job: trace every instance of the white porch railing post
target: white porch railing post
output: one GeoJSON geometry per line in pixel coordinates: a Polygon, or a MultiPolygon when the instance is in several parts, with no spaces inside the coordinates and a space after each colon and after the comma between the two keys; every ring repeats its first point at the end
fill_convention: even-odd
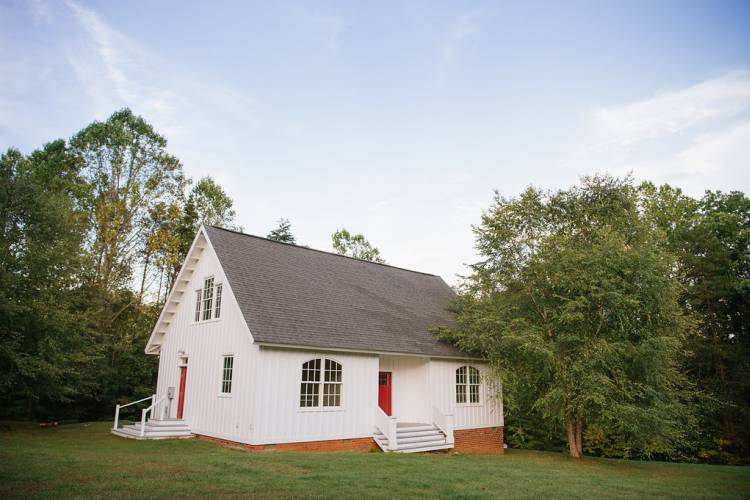
{"type": "Polygon", "coordinates": [[[118,404],[117,403],[116,408],[114,423],[113,429],[117,431],[119,420],[120,405],[118,404]]]}
{"type": "Polygon", "coordinates": [[[147,409],[143,409],[142,411],[141,424],[140,435],[141,437],[145,436],[145,426],[147,409]]]}
{"type": "Polygon", "coordinates": [[[447,414],[445,419],[446,423],[446,444],[454,444],[454,418],[453,414],[447,414]]]}
{"type": "Polygon", "coordinates": [[[453,414],[445,414],[436,407],[438,406],[433,406],[433,424],[439,428],[446,436],[446,444],[454,444],[454,418],[453,414]]]}
{"type": "Polygon", "coordinates": [[[397,435],[397,421],[395,417],[389,417],[388,424],[388,448],[393,451],[398,450],[397,435]]]}

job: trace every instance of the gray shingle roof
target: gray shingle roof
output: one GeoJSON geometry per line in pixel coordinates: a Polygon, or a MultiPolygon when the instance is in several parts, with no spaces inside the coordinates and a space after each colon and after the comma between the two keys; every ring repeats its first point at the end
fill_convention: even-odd
{"type": "Polygon", "coordinates": [[[249,328],[256,342],[299,346],[440,356],[468,357],[451,345],[437,340],[428,329],[435,326],[453,324],[452,315],[445,309],[455,295],[448,285],[438,276],[378,264],[302,247],[280,243],[216,227],[206,226],[206,233],[215,250],[249,328]]]}

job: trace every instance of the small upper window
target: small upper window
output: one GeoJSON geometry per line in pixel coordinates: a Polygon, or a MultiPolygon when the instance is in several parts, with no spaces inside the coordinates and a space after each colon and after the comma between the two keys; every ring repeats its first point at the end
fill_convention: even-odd
{"type": "Polygon", "coordinates": [[[232,390],[233,363],[233,355],[225,355],[223,358],[223,370],[222,375],[221,394],[231,394],[232,390]]]}
{"type": "Polygon", "coordinates": [[[203,288],[196,290],[196,298],[194,320],[195,322],[211,320],[213,318],[217,319],[221,317],[222,297],[223,286],[221,283],[215,284],[213,276],[204,280],[203,288]]]}
{"type": "Polygon", "coordinates": [[[470,366],[464,366],[456,369],[456,403],[461,404],[480,404],[480,373],[477,368],[470,366]]]}
{"type": "Polygon", "coordinates": [[[342,390],[342,365],[334,360],[323,358],[316,358],[303,363],[300,394],[300,407],[307,408],[328,408],[341,406],[342,390]]]}

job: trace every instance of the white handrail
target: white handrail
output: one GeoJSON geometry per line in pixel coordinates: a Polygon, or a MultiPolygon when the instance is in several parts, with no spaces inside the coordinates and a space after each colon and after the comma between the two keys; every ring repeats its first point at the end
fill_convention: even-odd
{"type": "MultiPolygon", "coordinates": [[[[156,395],[154,393],[153,395],[143,398],[139,400],[122,405],[116,405],[115,417],[114,422],[113,429],[117,430],[119,423],[119,414],[121,409],[135,404],[140,403],[151,398],[152,404],[150,408],[154,406],[154,405],[159,402],[155,402],[156,395]]],[[[165,396],[163,396],[159,401],[163,400],[165,396]]]]}
{"type": "Polygon", "coordinates": [[[151,398],[152,399],[152,403],[149,407],[142,410],[141,423],[140,434],[142,438],[145,434],[145,428],[146,416],[149,411],[152,411],[152,416],[154,407],[166,398],[166,395],[164,395],[157,400],[155,393],[151,398]]]}
{"type": "Polygon", "coordinates": [[[453,414],[445,414],[435,406],[433,406],[433,424],[441,430],[446,436],[446,444],[454,444],[454,418],[453,414]]]}
{"type": "Polygon", "coordinates": [[[376,409],[376,427],[385,435],[388,440],[388,449],[392,451],[396,451],[398,446],[397,439],[397,422],[396,417],[386,415],[384,411],[378,406],[376,409]]]}

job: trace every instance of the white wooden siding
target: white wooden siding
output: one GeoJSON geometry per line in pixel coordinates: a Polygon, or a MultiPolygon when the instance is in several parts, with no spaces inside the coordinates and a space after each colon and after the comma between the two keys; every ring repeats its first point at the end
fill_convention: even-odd
{"type": "Polygon", "coordinates": [[[377,385],[378,357],[374,355],[364,355],[267,348],[261,348],[254,367],[253,378],[256,385],[253,444],[261,444],[371,437],[374,429],[374,414],[377,402],[377,385]],[[342,407],[335,409],[299,408],[302,363],[315,358],[330,358],[342,364],[342,407]]]}
{"type": "Polygon", "coordinates": [[[429,358],[424,358],[408,356],[390,356],[382,355],[380,359],[380,371],[392,372],[392,415],[402,422],[428,422],[431,418],[431,402],[429,398],[429,358]]]}
{"type": "MultiPolygon", "coordinates": [[[[167,387],[175,387],[175,398],[172,403],[170,417],[176,417],[178,401],[180,376],[178,361],[181,351],[188,357],[188,364],[183,418],[194,432],[249,443],[252,436],[252,370],[257,349],[252,349],[252,339],[223,271],[211,247],[202,241],[203,250],[165,336],[160,355],[157,395],[167,394],[167,387]],[[204,322],[194,323],[195,299],[195,290],[202,288],[204,278],[214,276],[215,284],[223,283],[221,318],[204,322]],[[234,354],[232,395],[221,395],[223,358],[225,354],[234,354]]],[[[163,407],[158,414],[163,417],[163,407]]]]}
{"type": "Polygon", "coordinates": [[[429,377],[432,401],[442,412],[454,414],[454,424],[456,429],[462,429],[504,426],[502,397],[491,377],[489,368],[486,364],[469,362],[440,360],[432,359],[430,363],[429,377]],[[469,365],[479,369],[482,381],[480,391],[480,404],[466,405],[457,404],[455,393],[456,371],[459,367],[469,365]]]}

